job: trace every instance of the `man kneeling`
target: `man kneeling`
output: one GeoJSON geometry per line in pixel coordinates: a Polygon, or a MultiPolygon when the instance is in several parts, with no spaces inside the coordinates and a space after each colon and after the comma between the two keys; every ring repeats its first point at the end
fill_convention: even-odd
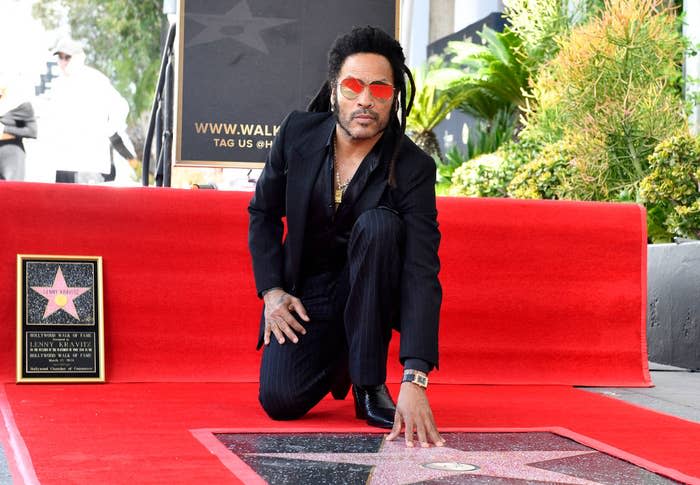
{"type": "Polygon", "coordinates": [[[406,80],[416,92],[400,44],[381,30],[365,26],[337,39],[330,51],[328,78],[306,112],[292,112],[282,123],[256,187],[250,206],[249,242],[257,290],[264,300],[258,347],[265,345],[260,372],[260,403],[271,418],[283,421],[302,417],[330,391],[336,399],[344,399],[352,382],[356,416],[373,426],[392,428],[389,439],[396,438],[404,425],[407,445],[412,446],[415,432],[421,445],[442,444],[426,394],[427,374],[438,363],[438,323],[441,300],[438,251],[440,236],[436,218],[434,161],[404,135],[413,95],[407,103],[406,80]],[[401,333],[400,359],[405,369],[396,406],[385,385],[388,347],[393,327],[401,333]],[[287,222],[287,235],[283,242],[284,216],[287,222]]]}

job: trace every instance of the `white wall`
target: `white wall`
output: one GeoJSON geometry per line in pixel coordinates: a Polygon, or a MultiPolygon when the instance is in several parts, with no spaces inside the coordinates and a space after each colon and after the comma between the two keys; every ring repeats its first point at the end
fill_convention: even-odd
{"type": "Polygon", "coordinates": [[[496,11],[503,11],[503,4],[502,0],[455,0],[454,25],[454,32],[458,31],[496,11]]]}
{"type": "Polygon", "coordinates": [[[401,36],[400,40],[407,58],[407,64],[410,68],[414,68],[424,63],[427,59],[426,50],[428,44],[429,34],[429,14],[430,0],[401,0],[401,27],[400,32],[401,36]]]}
{"type": "MultiPolygon", "coordinates": [[[[406,54],[408,67],[414,68],[426,62],[426,49],[429,42],[430,16],[430,6],[431,0],[401,0],[401,29],[400,40],[406,54]]],[[[503,0],[455,0],[454,7],[453,32],[458,31],[496,11],[503,11],[503,0]]]]}
{"type": "Polygon", "coordinates": [[[30,97],[34,95],[34,85],[39,82],[39,74],[45,71],[46,67],[45,63],[50,57],[50,47],[55,41],[55,37],[45,31],[40,22],[32,17],[31,12],[32,2],[16,0],[0,0],[0,31],[2,35],[2,47],[0,47],[0,73],[10,77],[24,90],[26,95],[30,97]]]}

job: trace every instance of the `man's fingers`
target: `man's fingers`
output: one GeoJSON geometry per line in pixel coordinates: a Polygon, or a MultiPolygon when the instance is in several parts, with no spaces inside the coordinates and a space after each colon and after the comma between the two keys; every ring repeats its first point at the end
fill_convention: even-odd
{"type": "Polygon", "coordinates": [[[264,334],[264,343],[268,346],[272,333],[281,345],[286,341],[285,337],[295,343],[299,340],[297,333],[304,335],[306,330],[297,319],[292,312],[295,312],[302,320],[306,321],[310,320],[302,303],[301,300],[286,293],[279,289],[274,289],[265,295],[270,295],[269,302],[266,297],[266,312],[265,310],[266,324],[264,334]],[[275,296],[279,293],[281,296],[275,296]]]}
{"type": "Polygon", "coordinates": [[[290,327],[294,328],[298,328],[304,330],[299,332],[303,334],[305,333],[305,329],[298,321],[294,315],[289,311],[294,309],[290,303],[289,307],[285,306],[281,307],[273,312],[272,317],[276,319],[280,324],[282,328],[285,324],[290,327]]]}
{"type": "Polygon", "coordinates": [[[439,447],[444,446],[445,442],[443,438],[442,438],[434,424],[433,422],[432,425],[429,429],[428,432],[430,439],[435,445],[439,447]]]}
{"type": "Polygon", "coordinates": [[[420,443],[422,447],[427,447],[429,446],[428,442],[426,438],[426,429],[423,418],[416,421],[416,426],[417,436],[420,443]]]}
{"type": "Polygon", "coordinates": [[[405,421],[405,430],[404,428],[406,447],[414,447],[414,425],[412,417],[408,417],[405,421]]]}
{"type": "Polygon", "coordinates": [[[396,412],[395,414],[393,427],[390,433],[387,437],[386,440],[391,441],[397,437],[400,433],[402,425],[402,418],[400,413],[396,412]]]}
{"type": "Polygon", "coordinates": [[[284,334],[293,342],[296,343],[298,342],[298,338],[295,332],[294,331],[287,322],[283,322],[283,323],[279,325],[279,327],[284,334]]]}
{"type": "Polygon", "coordinates": [[[289,326],[297,333],[304,335],[306,334],[306,331],[304,327],[295,319],[294,319],[290,322],[288,322],[289,326]]]}
{"type": "Polygon", "coordinates": [[[283,344],[285,340],[283,334],[278,325],[273,322],[272,324],[271,322],[271,328],[272,332],[275,336],[280,344],[283,344]]]}
{"type": "Polygon", "coordinates": [[[300,299],[293,297],[289,309],[294,311],[306,322],[310,321],[310,318],[309,318],[305,308],[302,303],[300,299]]]}
{"type": "Polygon", "coordinates": [[[292,314],[287,312],[287,313],[282,315],[278,320],[279,326],[289,339],[295,343],[299,342],[296,332],[303,334],[307,333],[304,328],[292,314]]]}
{"type": "Polygon", "coordinates": [[[432,411],[429,410],[427,423],[426,424],[426,430],[429,440],[437,446],[443,446],[445,442],[440,435],[436,425],[432,411]]]}

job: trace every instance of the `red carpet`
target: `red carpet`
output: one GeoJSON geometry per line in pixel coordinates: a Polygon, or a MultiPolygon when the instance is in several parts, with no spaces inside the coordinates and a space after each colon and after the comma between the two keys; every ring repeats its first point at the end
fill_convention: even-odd
{"type": "MultiPolygon", "coordinates": [[[[254,291],[247,245],[247,193],[20,183],[0,182],[0,322],[0,383],[15,381],[16,254],[98,255],[103,257],[107,385],[5,385],[6,402],[0,404],[7,432],[0,434],[11,455],[9,465],[31,483],[32,462],[41,483],[236,483],[227,469],[191,433],[198,429],[261,429],[370,430],[353,419],[351,402],[324,401],[308,418],[295,423],[277,424],[265,418],[256,401],[259,354],[254,351],[260,306],[254,291]]],[[[700,426],[572,389],[571,385],[650,386],[645,345],[646,272],[645,211],[637,205],[485,199],[447,198],[438,200],[444,297],[441,317],[440,370],[432,374],[431,399],[440,427],[513,429],[561,427],[639,457],[637,462],[679,478],[700,476],[699,460],[690,451],[700,440],[700,426]]],[[[397,382],[396,338],[390,356],[389,382],[397,382]]]]}
{"type": "MultiPolygon", "coordinates": [[[[440,277],[444,290],[441,318],[441,370],[432,376],[433,382],[480,384],[558,384],[612,386],[649,386],[645,347],[646,245],[644,210],[638,205],[502,199],[440,198],[438,205],[442,236],[440,277]]],[[[255,294],[247,245],[247,209],[250,193],[135,188],[125,189],[57,184],[4,183],[0,187],[0,322],[15,322],[16,254],[68,254],[104,256],[106,368],[108,382],[257,381],[257,356],[254,349],[260,304],[255,294]],[[230,364],[231,355],[236,355],[235,372],[230,364]]],[[[0,381],[15,381],[15,325],[1,325],[0,330],[0,381]]],[[[395,346],[389,361],[394,365],[391,375],[398,376],[395,346]]]]}
{"type": "MultiPolygon", "coordinates": [[[[373,431],[353,418],[351,400],[340,402],[326,400],[304,419],[294,422],[274,422],[265,417],[256,403],[256,384],[115,384],[103,386],[24,386],[6,385],[5,389],[18,427],[29,450],[38,479],[44,484],[75,483],[133,484],[160,483],[186,484],[199,483],[223,484],[237,482],[226,467],[193,436],[192,430],[203,429],[269,431],[373,431]]],[[[700,425],[649,411],[602,396],[562,386],[467,386],[435,385],[429,392],[439,425],[444,429],[509,430],[564,428],[586,438],[582,442],[615,455],[624,450],[622,458],[682,481],[700,484],[700,462],[697,458],[697,445],[700,441],[700,425]]]]}

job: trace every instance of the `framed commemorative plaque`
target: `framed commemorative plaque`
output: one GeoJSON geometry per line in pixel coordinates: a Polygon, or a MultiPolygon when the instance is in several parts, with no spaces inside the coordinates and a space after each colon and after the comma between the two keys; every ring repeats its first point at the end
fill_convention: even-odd
{"type": "Polygon", "coordinates": [[[102,257],[86,256],[20,255],[17,259],[17,382],[104,382],[104,348],[102,257]]]}

